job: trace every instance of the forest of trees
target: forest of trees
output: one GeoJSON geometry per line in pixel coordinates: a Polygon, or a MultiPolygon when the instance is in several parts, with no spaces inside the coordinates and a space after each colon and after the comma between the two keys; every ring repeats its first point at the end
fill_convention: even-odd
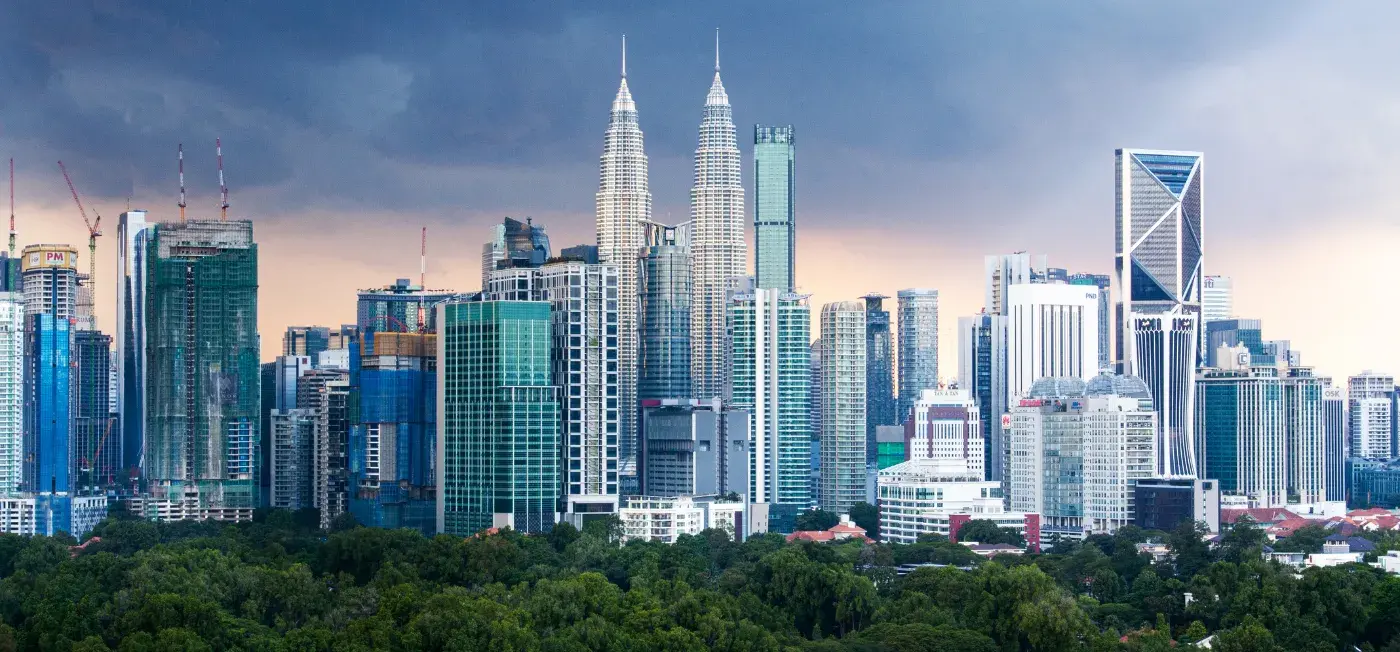
{"type": "Polygon", "coordinates": [[[1373,650],[1400,652],[1400,579],[1363,565],[1296,571],[1260,559],[1261,531],[1242,527],[1212,550],[1191,526],[1163,535],[1175,554],[1175,563],[1154,563],[1134,546],[1149,534],[1133,528],[1050,549],[1046,554],[980,559],[961,546],[930,536],[914,545],[787,543],[775,533],[737,544],[716,530],[669,545],[637,541],[619,547],[616,520],[590,523],[583,533],[563,524],[544,537],[509,532],[464,538],[359,527],[343,517],[329,533],[315,529],[315,514],[268,512],[245,524],[172,523],[108,519],[93,533],[101,538],[77,550],[71,538],[0,536],[0,650],[154,651],[217,650],[350,652],[360,650],[772,650],[932,652],[1108,650],[1163,652],[1215,634],[1211,649],[1229,652],[1373,650]],[[897,565],[921,562],[952,564],[898,576],[897,565]]]}

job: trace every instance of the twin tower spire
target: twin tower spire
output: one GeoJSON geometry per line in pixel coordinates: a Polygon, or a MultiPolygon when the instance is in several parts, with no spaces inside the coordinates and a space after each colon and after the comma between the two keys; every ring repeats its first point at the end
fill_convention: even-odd
{"type": "MultiPolygon", "coordinates": [[[[725,300],[728,280],[744,275],[746,268],[743,190],[740,180],[741,164],[729,101],[719,77],[718,33],[716,29],[715,76],[705,102],[695,156],[695,178],[690,193],[691,216],[691,398],[704,399],[722,396],[724,386],[723,363],[725,300]]],[[[613,104],[600,161],[600,177],[595,206],[599,262],[614,264],[618,268],[619,392],[620,418],[619,458],[622,473],[635,472],[637,378],[639,342],[637,256],[643,245],[643,225],[652,219],[652,200],[648,180],[648,166],[636,105],[628,88],[625,35],[622,40],[621,79],[613,104]]]]}

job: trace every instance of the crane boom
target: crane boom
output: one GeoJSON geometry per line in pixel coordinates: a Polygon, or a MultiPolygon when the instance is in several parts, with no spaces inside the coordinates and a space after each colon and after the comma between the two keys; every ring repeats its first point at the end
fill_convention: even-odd
{"type": "Polygon", "coordinates": [[[89,271],[88,280],[89,286],[85,305],[80,307],[87,311],[87,317],[92,320],[92,326],[94,329],[96,324],[95,309],[95,293],[97,285],[96,274],[96,258],[97,238],[102,235],[101,226],[101,216],[95,212],[96,221],[90,221],[79,195],[62,161],[58,161],[58,164],[87,228],[89,232],[89,271]]]}

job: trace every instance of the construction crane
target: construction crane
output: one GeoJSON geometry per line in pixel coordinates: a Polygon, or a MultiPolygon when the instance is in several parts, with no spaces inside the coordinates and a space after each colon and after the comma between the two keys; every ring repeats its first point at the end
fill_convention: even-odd
{"type": "Polygon", "coordinates": [[[179,202],[178,202],[180,222],[185,224],[186,220],[186,212],[185,189],[183,167],[183,145],[181,142],[178,146],[179,194],[179,202]]]}
{"type": "Polygon", "coordinates": [[[102,448],[111,431],[114,419],[109,417],[106,421],[106,426],[103,434],[97,443],[92,455],[81,460],[81,466],[83,471],[88,474],[90,483],[94,466],[93,462],[101,455],[102,448]]]}
{"type": "Polygon", "coordinates": [[[16,246],[16,233],[14,203],[14,161],[12,157],[9,159],[10,203],[10,207],[9,254],[11,258],[15,258],[16,246]]]}
{"type": "Polygon", "coordinates": [[[100,214],[96,214],[96,221],[90,221],[76,189],[63,163],[59,160],[58,164],[78,208],[89,233],[89,273],[88,278],[89,288],[87,302],[88,317],[93,320],[95,327],[95,292],[97,285],[95,270],[96,266],[96,258],[97,238],[102,235],[100,214]]]}
{"type": "Polygon", "coordinates": [[[428,332],[427,324],[425,319],[426,315],[424,302],[426,293],[426,286],[425,282],[426,272],[426,226],[422,226],[422,230],[420,250],[420,292],[417,319],[420,334],[428,332]]]}
{"type": "Polygon", "coordinates": [[[224,180],[222,160],[221,139],[216,137],[216,152],[218,163],[218,173],[221,192],[220,221],[226,221],[228,208],[229,208],[227,187],[224,180]]]}

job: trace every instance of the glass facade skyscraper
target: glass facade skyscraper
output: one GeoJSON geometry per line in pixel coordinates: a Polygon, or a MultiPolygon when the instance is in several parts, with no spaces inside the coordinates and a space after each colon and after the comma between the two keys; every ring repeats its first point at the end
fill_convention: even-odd
{"type": "Polygon", "coordinates": [[[903,423],[909,416],[911,408],[923,389],[937,389],[939,384],[938,346],[939,302],[938,289],[904,289],[897,292],[897,335],[899,380],[898,393],[898,405],[895,416],[895,423],[903,423]]]}
{"type": "Polygon", "coordinates": [[[770,504],[770,530],[789,533],[794,528],[796,515],[813,504],[809,486],[811,434],[810,415],[810,312],[806,296],[775,289],[756,289],[749,286],[731,294],[727,318],[730,358],[729,403],[734,408],[752,413],[750,501],[770,504]]]}
{"type": "Polygon", "coordinates": [[[539,266],[551,257],[550,241],[544,226],[534,225],[532,219],[527,217],[524,223],[506,216],[501,224],[492,226],[492,239],[483,245],[482,262],[482,288],[486,289],[491,271],[504,264],[506,266],[522,265],[527,266],[539,266]]]}
{"type": "Polygon", "coordinates": [[[792,126],[767,126],[757,125],[754,129],[754,159],[755,191],[754,203],[755,243],[755,284],[760,289],[777,289],[789,292],[795,291],[795,134],[792,126]]]}
{"type": "Polygon", "coordinates": [[[893,425],[897,423],[893,381],[893,346],[890,327],[890,313],[882,307],[886,295],[870,294],[863,297],[866,314],[866,421],[867,460],[874,460],[876,453],[876,427],[882,425],[893,425]]]}
{"type": "Polygon", "coordinates": [[[74,449],[72,453],[72,476],[76,491],[89,494],[99,494],[110,488],[115,489],[120,479],[121,438],[110,408],[110,390],[111,336],[93,330],[74,331],[72,349],[72,367],[74,382],[71,389],[72,437],[74,449]]]}
{"type": "Polygon", "coordinates": [[[638,394],[640,400],[690,397],[692,389],[691,368],[691,277],[688,225],[668,226],[648,222],[645,226],[646,246],[642,253],[639,274],[639,343],[638,394]]]}
{"type": "Polygon", "coordinates": [[[975,316],[960,318],[958,323],[959,343],[959,387],[969,392],[979,406],[982,416],[981,424],[986,463],[986,480],[1004,481],[1008,452],[1003,418],[1008,408],[1008,370],[1007,347],[1009,332],[1008,317],[983,313],[975,316]]]}
{"type": "Polygon", "coordinates": [[[848,513],[852,505],[865,500],[867,495],[866,396],[867,367],[866,356],[866,310],[859,302],[843,301],[824,305],[821,314],[821,349],[822,353],[821,384],[822,416],[820,482],[820,505],[822,509],[836,513],[848,513]]]}
{"type": "Polygon", "coordinates": [[[1096,286],[1099,290],[1097,325],[1098,356],[1097,363],[1099,371],[1110,370],[1112,366],[1112,353],[1110,345],[1110,335],[1113,322],[1110,313],[1110,298],[1111,276],[1081,273],[1068,276],[1068,282],[1073,285],[1096,286]]]}
{"type": "Polygon", "coordinates": [[[260,379],[257,323],[258,307],[258,253],[250,221],[195,221],[157,224],[150,235],[147,274],[147,408],[144,469],[154,508],[177,503],[208,518],[249,519],[259,503],[260,379]]]}
{"type": "Polygon", "coordinates": [[[549,303],[534,301],[454,301],[439,306],[441,337],[438,348],[440,393],[437,408],[440,424],[437,449],[438,463],[437,530],[451,535],[469,535],[491,527],[509,527],[527,534],[550,531],[557,519],[562,472],[558,388],[551,384],[551,320],[549,303]]]}
{"type": "Polygon", "coordinates": [[[1195,370],[1199,360],[1203,251],[1203,157],[1202,153],[1124,149],[1116,150],[1115,282],[1117,287],[1117,358],[1123,373],[1140,377],[1151,389],[1168,445],[1160,448],[1162,474],[1191,477],[1196,474],[1194,426],[1195,370]]]}
{"type": "Polygon", "coordinates": [[[138,476],[142,467],[143,437],[145,423],[146,357],[146,307],[147,240],[149,232],[146,221],[146,211],[130,210],[120,215],[118,226],[117,320],[115,342],[116,349],[118,425],[122,451],[121,461],[125,472],[122,480],[138,476]]]}

